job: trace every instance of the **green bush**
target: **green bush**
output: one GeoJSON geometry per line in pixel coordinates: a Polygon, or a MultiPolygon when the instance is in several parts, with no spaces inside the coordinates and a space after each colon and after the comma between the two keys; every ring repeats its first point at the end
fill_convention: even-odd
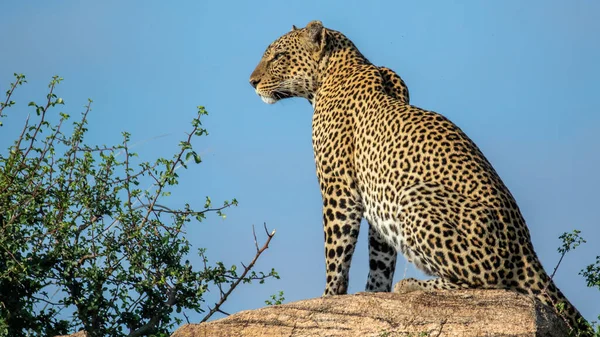
{"type": "MultiPolygon", "coordinates": [[[[227,267],[222,263],[209,264],[204,250],[198,251],[204,265],[195,267],[189,262],[190,244],[184,234],[185,225],[191,221],[202,221],[210,211],[224,217],[223,210],[238,203],[234,198],[215,208],[207,196],[203,209],[195,210],[188,204],[181,208],[170,208],[164,205],[171,186],[178,184],[177,169],[187,167],[189,162],[200,163],[201,159],[192,146],[192,139],[207,134],[199,118],[207,113],[204,107],[199,107],[189,132],[171,159],[161,158],[135,165],[129,143],[130,135],[124,131],[122,143],[112,147],[86,145],[87,117],[91,110],[90,99],[79,119],[71,123],[72,132],[66,132],[70,116],[62,112],[52,117],[50,113],[65,103],[54,91],[62,79],[55,76],[50,83],[48,93],[43,103],[28,103],[36,113],[27,118],[18,137],[5,153],[0,151],[0,336],[50,336],[85,330],[92,336],[168,336],[175,326],[181,323],[186,310],[205,312],[204,321],[218,311],[237,284],[279,276],[275,271],[257,273],[251,270],[259,256],[267,247],[274,233],[268,233],[265,245],[239,275],[236,266],[227,267]],[[211,308],[205,305],[203,295],[210,288],[216,288],[221,297],[211,308]]],[[[16,80],[8,89],[5,102],[0,103],[0,126],[7,109],[16,103],[11,100],[14,90],[26,82],[25,76],[15,74],[16,80]]]]}

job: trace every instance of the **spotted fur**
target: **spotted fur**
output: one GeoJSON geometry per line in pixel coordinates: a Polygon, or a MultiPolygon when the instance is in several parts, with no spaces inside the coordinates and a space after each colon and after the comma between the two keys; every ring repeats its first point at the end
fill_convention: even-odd
{"type": "Polygon", "coordinates": [[[532,246],[529,230],[513,197],[496,172],[477,146],[457,126],[440,114],[409,105],[409,93],[402,79],[390,69],[372,65],[347,37],[339,32],[324,28],[319,21],[313,21],[304,28],[295,29],[271,43],[249,80],[260,97],[268,104],[289,97],[304,97],[313,104],[312,139],[318,179],[322,196],[326,267],[326,285],[324,296],[347,293],[350,264],[357,240],[361,218],[368,221],[370,270],[366,287],[366,291],[391,291],[397,251],[426,273],[438,277],[424,282],[406,278],[396,285],[395,292],[419,290],[471,288],[502,288],[528,294],[553,307],[560,302],[564,305],[563,316],[571,327],[578,326],[582,317],[555,285],[544,270],[532,246]]]}

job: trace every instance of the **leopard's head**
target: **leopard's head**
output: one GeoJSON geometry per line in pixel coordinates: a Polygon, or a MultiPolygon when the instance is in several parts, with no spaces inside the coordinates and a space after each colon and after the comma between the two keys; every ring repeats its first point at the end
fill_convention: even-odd
{"type": "Polygon", "coordinates": [[[291,31],[276,40],[268,46],[261,60],[250,77],[250,84],[254,87],[256,92],[265,103],[272,104],[284,98],[297,97],[305,97],[311,102],[319,84],[319,64],[325,55],[329,30],[323,27],[321,21],[312,21],[304,28],[299,29],[294,26],[291,31]]]}

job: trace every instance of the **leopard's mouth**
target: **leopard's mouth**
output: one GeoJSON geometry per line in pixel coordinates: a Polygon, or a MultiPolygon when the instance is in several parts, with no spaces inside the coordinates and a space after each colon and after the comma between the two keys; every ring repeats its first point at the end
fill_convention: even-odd
{"type": "Polygon", "coordinates": [[[262,101],[267,104],[273,104],[277,102],[277,99],[273,98],[273,97],[262,95],[263,94],[258,94],[262,101]]]}
{"type": "Polygon", "coordinates": [[[273,97],[278,100],[279,100],[292,97],[291,93],[290,93],[286,91],[276,91],[274,92],[273,93],[273,97]]]}
{"type": "Polygon", "coordinates": [[[291,93],[290,93],[286,91],[274,91],[269,95],[265,95],[257,91],[257,93],[260,97],[264,103],[271,104],[273,104],[280,100],[292,97],[291,93]]]}

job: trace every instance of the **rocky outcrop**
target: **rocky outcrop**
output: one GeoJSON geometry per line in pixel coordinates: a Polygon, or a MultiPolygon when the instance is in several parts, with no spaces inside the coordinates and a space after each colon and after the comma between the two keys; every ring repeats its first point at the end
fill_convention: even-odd
{"type": "Polygon", "coordinates": [[[84,331],[79,331],[79,332],[69,335],[55,336],[58,337],[89,337],[87,333],[84,331]]]}
{"type": "Polygon", "coordinates": [[[376,337],[415,336],[567,336],[566,325],[553,313],[552,309],[527,296],[503,290],[461,290],[459,291],[415,292],[406,294],[382,293],[362,293],[305,300],[277,306],[271,306],[260,309],[240,312],[225,318],[206,323],[183,325],[171,337],[225,337],[284,336],[288,337],[311,336],[371,336],[376,337]]]}

